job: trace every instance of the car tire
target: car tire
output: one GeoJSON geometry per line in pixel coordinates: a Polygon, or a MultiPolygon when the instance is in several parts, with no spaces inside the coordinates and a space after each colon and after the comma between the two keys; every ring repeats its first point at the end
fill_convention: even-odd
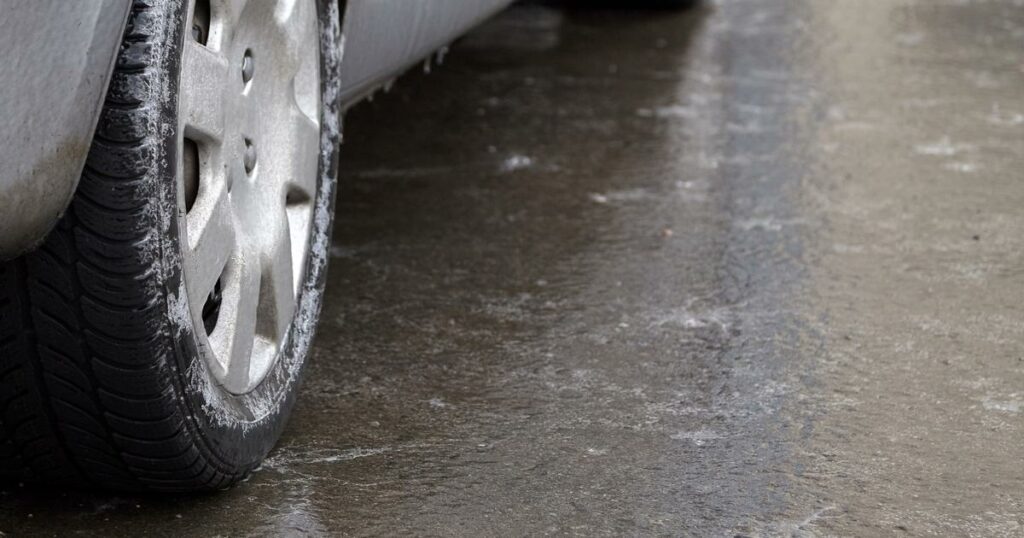
{"type": "MultiPolygon", "coordinates": [[[[204,1],[135,0],[88,159],[72,204],[40,249],[0,265],[0,471],[6,479],[130,491],[190,491],[220,489],[240,481],[255,469],[280,437],[294,402],[319,313],[330,241],[339,137],[338,84],[339,24],[338,3],[330,0],[299,0],[303,30],[288,30],[284,24],[272,51],[227,41],[229,35],[258,35],[266,29],[245,33],[242,23],[263,18],[238,15],[238,32],[224,32],[225,25],[208,25],[209,37],[220,27],[221,59],[205,58],[231,72],[240,65],[242,83],[225,77],[224,95],[249,92],[237,102],[208,93],[209,76],[196,76],[188,94],[205,105],[186,100],[187,51],[201,35],[194,12],[204,1]],[[261,90],[259,84],[298,86],[300,74],[306,87],[293,96],[314,126],[294,127],[301,155],[278,151],[280,138],[268,138],[258,164],[249,163],[250,140],[233,136],[251,128],[257,136],[276,127],[259,123],[276,112],[260,99],[285,101],[277,90],[261,90]],[[189,241],[194,212],[213,190],[230,203],[233,240],[212,246],[229,252],[200,258],[207,251],[189,241]],[[209,329],[209,316],[226,317],[230,271],[258,277],[241,277],[233,300],[241,304],[254,293],[257,297],[253,342],[245,343],[245,307],[236,307],[236,321],[219,325],[228,335],[216,340],[218,321],[209,329]],[[290,259],[294,284],[289,304],[285,277],[260,271],[281,261],[264,255],[284,233],[306,248],[290,259]],[[278,65],[256,65],[255,76],[236,48],[268,64],[279,54],[294,54],[291,33],[313,40],[314,66],[296,56],[294,74],[278,65]],[[301,226],[261,234],[272,239],[249,239],[243,226],[274,220],[266,211],[284,189],[284,218],[299,214],[301,226]],[[211,293],[197,300],[195,285],[223,258],[225,266],[211,293]],[[227,193],[212,185],[242,166],[250,177],[232,179],[227,193]],[[252,348],[242,373],[230,369],[247,345],[252,348]],[[188,149],[190,136],[204,141],[208,150],[188,149]],[[217,341],[231,342],[230,353],[216,354],[217,341]],[[291,195],[298,177],[308,192],[291,195]],[[222,118],[224,126],[190,125],[209,121],[222,118]],[[219,162],[240,155],[243,164],[219,162]],[[216,314],[206,312],[209,304],[218,305],[216,314]],[[186,175],[201,182],[188,186],[186,175]],[[211,115],[196,111],[210,105],[211,115]]],[[[213,16],[232,0],[212,0],[213,16]]]]}

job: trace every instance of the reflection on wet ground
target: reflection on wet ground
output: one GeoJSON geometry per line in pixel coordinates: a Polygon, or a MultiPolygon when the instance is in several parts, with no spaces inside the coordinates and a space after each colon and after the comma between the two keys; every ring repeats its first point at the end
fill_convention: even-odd
{"type": "Polygon", "coordinates": [[[515,7],[456,45],[443,69],[405,77],[394,91],[350,113],[327,304],[303,394],[287,434],[261,471],[240,487],[216,495],[169,499],[6,491],[0,505],[0,531],[29,534],[264,536],[298,534],[425,535],[1024,535],[1024,181],[1023,9],[1013,0],[981,2],[922,0],[843,2],[724,0],[683,12],[616,11],[537,4],[515,7]]]}

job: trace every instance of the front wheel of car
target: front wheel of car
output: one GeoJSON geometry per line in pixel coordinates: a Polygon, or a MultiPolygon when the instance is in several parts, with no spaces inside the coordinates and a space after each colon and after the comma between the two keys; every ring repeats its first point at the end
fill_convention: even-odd
{"type": "Polygon", "coordinates": [[[338,138],[338,3],[328,0],[135,0],[84,172],[71,206],[40,249],[0,266],[0,471],[9,478],[127,490],[185,491],[222,488],[240,480],[257,467],[279,437],[293,404],[319,313],[332,220],[338,138]]]}

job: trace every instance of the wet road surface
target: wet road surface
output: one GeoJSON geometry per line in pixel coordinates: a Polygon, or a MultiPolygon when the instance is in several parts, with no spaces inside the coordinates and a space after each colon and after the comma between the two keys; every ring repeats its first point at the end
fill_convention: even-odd
{"type": "Polygon", "coordinates": [[[0,530],[16,535],[181,536],[367,535],[1024,536],[1024,11],[1019,2],[942,0],[802,1],[720,0],[680,14],[527,5],[514,8],[460,42],[433,75],[407,75],[392,92],[357,108],[347,118],[342,184],[326,306],[309,374],[290,429],[260,472],[236,489],[194,499],[7,490],[0,499],[0,530]]]}

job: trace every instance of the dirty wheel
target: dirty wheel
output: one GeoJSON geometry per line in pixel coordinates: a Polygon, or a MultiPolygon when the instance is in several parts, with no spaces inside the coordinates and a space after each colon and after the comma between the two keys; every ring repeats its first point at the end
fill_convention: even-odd
{"type": "Polygon", "coordinates": [[[326,0],[135,0],[89,158],[71,207],[41,249],[0,266],[0,472],[10,478],[131,490],[189,490],[222,488],[241,479],[257,466],[279,437],[291,409],[319,311],[332,213],[337,136],[337,3],[326,0]]]}

